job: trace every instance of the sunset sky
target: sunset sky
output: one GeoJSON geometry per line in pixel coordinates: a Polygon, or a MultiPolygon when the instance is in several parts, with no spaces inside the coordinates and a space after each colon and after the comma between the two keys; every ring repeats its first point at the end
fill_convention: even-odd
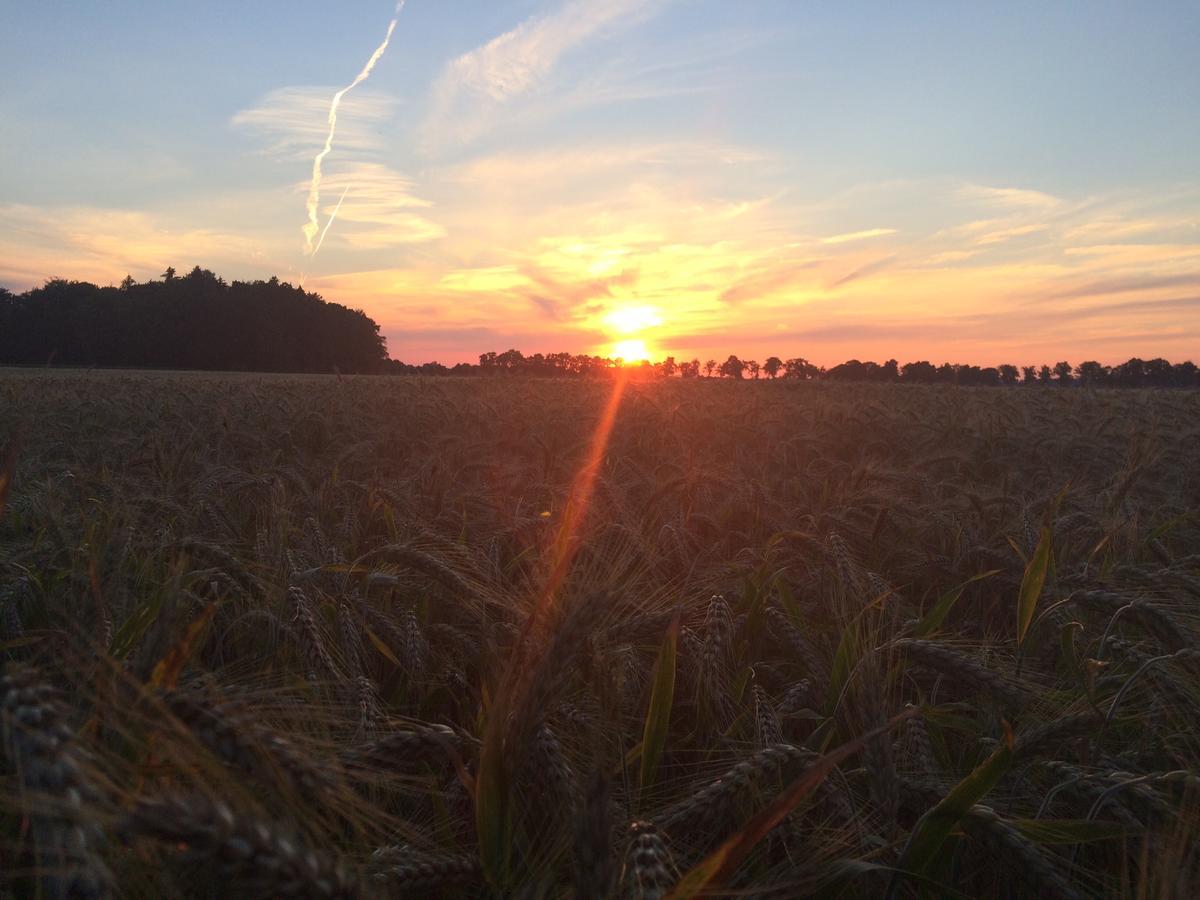
{"type": "Polygon", "coordinates": [[[714,2],[699,0],[409,0],[370,76],[344,95],[319,189],[320,228],[345,196],[318,254],[307,253],[304,231],[314,158],[326,141],[331,98],[353,81],[382,42],[395,12],[389,1],[13,3],[1,26],[0,286],[22,291],[54,275],[109,283],[200,265],[232,280],[278,276],[365,311],[381,324],[392,356],[409,362],[474,360],[485,350],[610,352],[617,341],[643,341],[655,358],[803,356],[826,365],[850,358],[1015,363],[1200,356],[1200,3],[714,2]]]}

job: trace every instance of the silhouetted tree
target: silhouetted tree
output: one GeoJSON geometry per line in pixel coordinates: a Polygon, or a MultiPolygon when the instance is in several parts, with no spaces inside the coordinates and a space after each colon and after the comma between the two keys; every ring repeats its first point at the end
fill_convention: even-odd
{"type": "Polygon", "coordinates": [[[776,379],[783,366],[783,362],[778,356],[769,356],[763,365],[762,369],[770,379],[776,379]]]}
{"type": "Polygon", "coordinates": [[[1064,361],[1056,363],[1054,368],[1054,372],[1057,377],[1060,384],[1065,385],[1071,382],[1073,369],[1070,363],[1064,361]]]}
{"type": "Polygon", "coordinates": [[[704,369],[706,377],[711,378],[717,367],[717,362],[711,359],[704,362],[704,369]]]}
{"type": "Polygon", "coordinates": [[[784,362],[785,377],[807,380],[817,377],[821,371],[818,367],[810,363],[805,358],[790,358],[784,362]]]}
{"type": "Polygon", "coordinates": [[[730,355],[725,362],[721,364],[719,372],[722,377],[727,377],[742,380],[746,364],[741,361],[736,355],[730,355]]]}
{"type": "Polygon", "coordinates": [[[1097,386],[1103,383],[1106,379],[1108,375],[1108,369],[1095,361],[1086,361],[1076,366],[1076,372],[1081,382],[1088,386],[1097,386]]]}
{"type": "Polygon", "coordinates": [[[50,279],[46,284],[9,299],[0,310],[0,363],[43,364],[52,359],[58,364],[236,370],[318,372],[377,372],[386,359],[386,346],[377,324],[363,314],[286,284],[259,281],[226,283],[210,271],[197,267],[180,279],[170,267],[161,280],[139,284],[126,277],[120,287],[101,287],[85,282],[50,279]]]}
{"type": "Polygon", "coordinates": [[[937,379],[937,370],[929,361],[917,361],[904,364],[901,368],[901,378],[904,382],[913,383],[934,383],[937,379]]]}

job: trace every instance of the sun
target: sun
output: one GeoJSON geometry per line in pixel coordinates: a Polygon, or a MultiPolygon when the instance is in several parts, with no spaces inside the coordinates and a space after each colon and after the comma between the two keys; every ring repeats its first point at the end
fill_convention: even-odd
{"type": "Polygon", "coordinates": [[[604,330],[608,332],[613,340],[607,352],[610,358],[619,358],[626,364],[637,364],[643,361],[650,361],[654,350],[648,343],[648,332],[662,325],[663,321],[657,309],[651,306],[630,306],[617,307],[608,311],[602,318],[604,330]]]}
{"type": "Polygon", "coordinates": [[[627,335],[663,324],[662,320],[655,308],[648,306],[627,306],[613,309],[604,316],[604,322],[610,332],[627,335]]]}
{"type": "Polygon", "coordinates": [[[610,352],[610,357],[621,359],[625,364],[636,363],[650,359],[650,353],[644,340],[635,338],[618,341],[612,344],[610,352]]]}

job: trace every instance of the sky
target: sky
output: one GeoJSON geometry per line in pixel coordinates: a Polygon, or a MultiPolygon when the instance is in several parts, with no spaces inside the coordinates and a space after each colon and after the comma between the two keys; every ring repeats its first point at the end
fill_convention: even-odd
{"type": "Polygon", "coordinates": [[[1200,359],[1200,10],[1196,2],[808,2],[804,0],[409,0],[398,13],[389,0],[208,2],[44,1],[10,6],[1,29],[0,285],[19,292],[57,276],[109,284],[203,266],[230,280],[278,277],[365,312],[380,324],[393,359],[473,362],[483,351],[574,352],[690,359],[801,357],[829,366],[850,358],[1029,364],[1141,358],[1200,359]],[[335,95],[341,93],[332,140],[328,120],[335,95]],[[314,241],[305,240],[312,198],[314,241]]]}

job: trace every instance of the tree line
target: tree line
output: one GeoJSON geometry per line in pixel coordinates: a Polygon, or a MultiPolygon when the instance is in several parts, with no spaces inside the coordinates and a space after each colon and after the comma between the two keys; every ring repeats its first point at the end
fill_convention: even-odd
{"type": "Polygon", "coordinates": [[[41,287],[17,295],[0,287],[0,364],[134,367],[242,371],[376,373],[403,375],[523,375],[545,377],[584,377],[610,374],[618,368],[640,378],[782,379],[986,386],[1079,384],[1096,387],[1200,387],[1200,372],[1191,361],[1174,364],[1159,358],[1106,366],[1094,361],[1035,366],[1000,365],[992,367],[922,361],[905,363],[850,360],[827,369],[803,359],[771,356],[762,362],[731,355],[722,362],[667,359],[628,366],[622,360],[597,355],[561,353],[525,355],[514,349],[480,354],[478,364],[461,363],[448,367],[436,362],[413,365],[390,359],[378,325],[362,311],[350,309],[273,277],[268,280],[229,283],[199,265],[183,277],[169,267],[159,279],[140,283],[127,276],[118,287],[54,278],[41,287]]]}
{"type": "MultiPolygon", "coordinates": [[[[970,386],[1065,385],[1077,384],[1094,387],[1200,387],[1200,369],[1190,361],[1174,364],[1160,358],[1145,360],[1134,358],[1117,366],[1106,366],[1092,360],[1075,365],[1062,361],[1053,366],[1020,366],[1005,364],[992,367],[922,361],[900,364],[894,359],[881,363],[853,360],[828,368],[814,364],[803,358],[768,357],[763,363],[731,355],[724,361],[677,361],[672,355],[657,363],[644,361],[631,367],[642,378],[722,378],[739,380],[778,379],[925,384],[949,384],[970,386]]],[[[480,355],[478,365],[463,363],[448,367],[436,362],[413,365],[390,359],[386,370],[392,374],[413,375],[467,374],[572,377],[602,375],[627,366],[620,359],[564,353],[524,355],[514,348],[502,353],[490,352],[480,355]]]]}
{"type": "Polygon", "coordinates": [[[277,280],[228,283],[208,270],[197,267],[182,277],[169,267],[160,279],[139,283],[129,276],[118,287],[54,278],[41,287],[17,295],[0,287],[0,360],[2,364],[136,367],[244,371],[377,373],[387,361],[386,344],[377,324],[361,311],[323,300],[319,295],[277,280]]]}

